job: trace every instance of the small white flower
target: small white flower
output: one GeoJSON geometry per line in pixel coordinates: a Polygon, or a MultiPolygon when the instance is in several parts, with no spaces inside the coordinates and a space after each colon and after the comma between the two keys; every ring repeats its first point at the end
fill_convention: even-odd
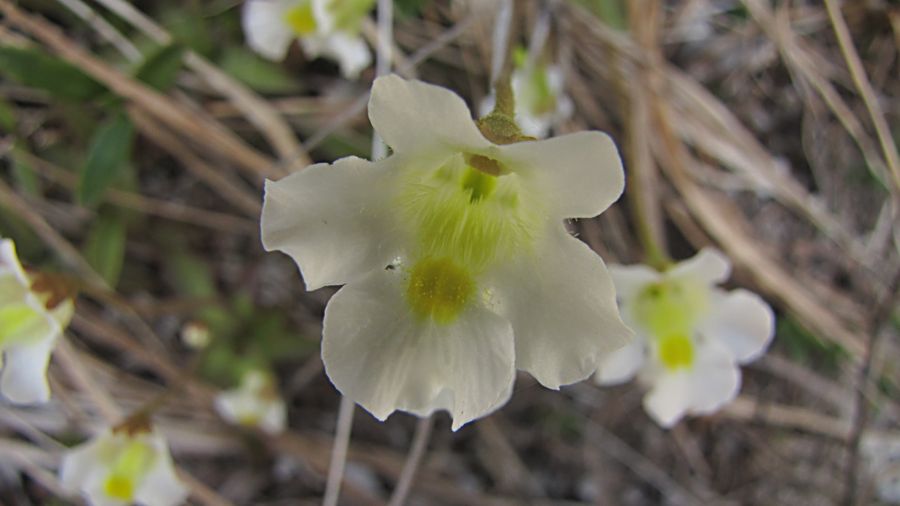
{"type": "Polygon", "coordinates": [[[93,506],[121,506],[136,503],[146,506],[173,506],[183,503],[187,497],[188,491],[178,478],[166,442],[162,436],[151,430],[139,430],[130,432],[126,429],[112,430],[107,429],[87,442],[69,451],[63,458],[60,468],[61,481],[64,488],[73,493],[80,492],[93,506]]]}
{"type": "Polygon", "coordinates": [[[375,0],[249,0],[245,3],[242,15],[242,22],[248,45],[259,54],[271,60],[283,60],[294,39],[299,39],[305,51],[310,57],[325,56],[337,60],[345,77],[354,78],[371,63],[370,51],[358,33],[361,22],[373,5],[375,0]]]}
{"type": "Polygon", "coordinates": [[[182,328],[180,333],[182,341],[187,347],[197,350],[205,349],[211,341],[211,335],[209,327],[205,323],[198,321],[188,321],[182,328]]]}
{"type": "Polygon", "coordinates": [[[257,370],[252,370],[245,373],[238,388],[219,393],[214,401],[217,412],[226,420],[240,425],[257,427],[271,434],[281,433],[284,429],[286,424],[286,407],[284,402],[278,394],[275,378],[270,374],[257,370]]]}
{"type": "Polygon", "coordinates": [[[697,255],[661,273],[644,265],[628,266],[610,265],[610,271],[616,287],[624,320],[636,331],[637,340],[604,358],[595,378],[601,384],[614,384],[627,381],[637,373],[650,388],[644,399],[644,408],[662,426],[671,427],[686,414],[710,414],[734,398],[740,387],[740,365],[754,360],[765,351],[774,333],[774,317],[770,307],[755,294],[742,289],[726,292],[714,286],[727,279],[731,268],[728,260],[718,251],[704,249],[697,255]]]}
{"type": "MultiPolygon", "coordinates": [[[[562,70],[557,66],[530,62],[520,53],[516,53],[520,55],[517,59],[511,82],[515,101],[515,119],[521,128],[524,134],[538,138],[545,138],[551,129],[572,116],[573,105],[569,97],[564,94],[562,70]]],[[[492,94],[483,101],[480,108],[482,114],[488,113],[494,106],[496,97],[492,94]]]]}
{"type": "Polygon", "coordinates": [[[600,132],[583,132],[543,141],[495,145],[482,135],[461,98],[444,88],[387,75],[374,81],[368,113],[376,131],[393,150],[393,155],[373,163],[353,157],[313,166],[275,182],[267,181],[261,228],[265,248],[287,252],[299,265],[308,289],[346,284],[329,302],[325,312],[322,352],[327,374],[338,389],[382,420],[398,409],[424,416],[440,408],[451,412],[454,429],[501,406],[510,396],[516,367],[529,373],[551,389],[588,378],[604,355],[626,343],[630,334],[618,315],[612,283],[601,259],[563,227],[565,218],[597,216],[621,195],[624,182],[620,159],[612,139],[600,132]]]}
{"type": "Polygon", "coordinates": [[[34,279],[25,272],[17,257],[13,240],[0,240],[0,366],[2,373],[0,380],[0,393],[15,403],[45,402],[51,397],[46,375],[49,359],[56,342],[71,319],[74,305],[70,299],[52,300],[50,294],[34,291],[32,287],[34,279]]]}

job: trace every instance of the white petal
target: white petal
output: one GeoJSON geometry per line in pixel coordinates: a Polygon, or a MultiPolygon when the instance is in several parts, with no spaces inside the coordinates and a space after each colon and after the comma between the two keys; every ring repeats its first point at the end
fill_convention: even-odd
{"type": "Polygon", "coordinates": [[[691,403],[688,411],[693,414],[710,414],[735,398],[740,388],[741,379],[739,367],[735,363],[731,353],[723,346],[715,342],[706,342],[696,348],[697,358],[691,376],[691,403]]]}
{"type": "Polygon", "coordinates": [[[260,428],[266,432],[272,434],[276,434],[281,432],[285,429],[287,416],[285,403],[279,399],[275,399],[266,403],[265,408],[259,422],[260,428]]]}
{"type": "Polygon", "coordinates": [[[368,47],[362,38],[358,36],[352,36],[342,32],[335,32],[322,36],[305,37],[300,41],[305,51],[310,57],[322,55],[335,60],[339,63],[342,75],[349,79],[355,79],[361,71],[371,64],[371,55],[368,47]]]}
{"type": "Polygon", "coordinates": [[[368,107],[369,118],[375,130],[395,152],[428,153],[438,152],[477,151],[488,148],[490,144],[481,134],[474,123],[467,105],[458,95],[444,88],[415,80],[404,80],[394,74],[377,78],[374,82],[368,107]]]}
{"type": "Polygon", "coordinates": [[[108,430],[84,444],[80,445],[65,453],[60,464],[60,480],[63,488],[73,493],[79,492],[85,489],[93,474],[97,472],[97,464],[102,461],[102,456],[109,445],[104,445],[104,441],[110,436],[108,430]]]}
{"type": "Polygon", "coordinates": [[[736,396],[740,388],[740,371],[728,350],[715,342],[704,342],[697,345],[695,349],[695,361],[692,367],[669,371],[661,366],[654,380],[653,386],[644,399],[645,409],[657,423],[666,428],[673,426],[687,413],[694,414],[708,414],[717,410],[736,396]]]}
{"type": "Polygon", "coordinates": [[[661,280],[662,276],[659,272],[643,264],[639,264],[628,266],[613,264],[608,265],[610,275],[614,284],[618,299],[621,304],[628,304],[646,287],[651,284],[661,280]]]}
{"type": "Polygon", "coordinates": [[[727,257],[717,250],[710,248],[703,248],[698,254],[691,258],[678,263],[665,273],[672,278],[689,279],[706,284],[712,285],[724,282],[730,274],[731,266],[727,257]]]}
{"type": "Polygon", "coordinates": [[[502,268],[496,274],[495,288],[500,312],[511,321],[515,335],[517,368],[529,372],[543,385],[552,389],[585,379],[595,371],[604,356],[628,343],[633,333],[622,323],[616,304],[613,286],[602,259],[585,244],[570,236],[560,224],[549,231],[536,256],[502,268]]]}
{"type": "Polygon", "coordinates": [[[613,385],[626,382],[633,378],[644,363],[646,353],[643,339],[636,337],[633,341],[621,348],[612,352],[604,357],[601,361],[600,366],[594,377],[595,381],[601,385],[613,385]]]}
{"type": "Polygon", "coordinates": [[[252,49],[265,58],[277,61],[284,59],[290,45],[294,39],[295,35],[284,19],[286,8],[284,0],[248,0],[244,5],[242,16],[242,25],[247,43],[252,49]]]}
{"type": "Polygon", "coordinates": [[[662,373],[657,376],[654,385],[643,398],[643,405],[648,414],[662,427],[669,428],[673,426],[684,416],[691,402],[691,383],[688,371],[680,370],[673,373],[662,373]]]}
{"type": "Polygon", "coordinates": [[[449,411],[453,419],[453,430],[496,409],[507,401],[514,378],[514,354],[512,330],[508,322],[476,304],[466,309],[452,324],[436,324],[420,321],[410,313],[403,295],[403,274],[394,270],[377,272],[360,282],[348,284],[332,297],[326,308],[322,344],[322,355],[327,374],[339,391],[361,405],[381,421],[397,409],[423,416],[441,408],[449,411]]]}
{"type": "Polygon", "coordinates": [[[352,157],[337,160],[333,165],[317,164],[277,181],[267,181],[265,197],[261,220],[262,242],[267,250],[280,250],[291,256],[301,269],[308,291],[328,285],[343,284],[374,269],[382,269],[394,258],[396,243],[389,228],[390,221],[385,213],[391,181],[390,168],[394,160],[388,159],[375,163],[352,157]]]}
{"type": "Polygon", "coordinates": [[[156,454],[153,465],[148,471],[135,493],[135,502],[149,506],[174,506],[182,504],[188,496],[188,491],[177,476],[172,459],[165,441],[160,434],[154,433],[151,437],[151,444],[155,450],[156,454]]]}
{"type": "Polygon", "coordinates": [[[0,240],[0,274],[12,274],[20,284],[27,287],[31,284],[17,256],[14,242],[8,239],[0,240]]]}
{"type": "Polygon", "coordinates": [[[58,326],[60,331],[64,330],[70,323],[74,313],[74,302],[70,299],[66,299],[50,311],[51,316],[58,326]]]}
{"type": "Polygon", "coordinates": [[[746,363],[756,359],[766,350],[774,334],[774,315],[771,308],[757,294],[740,289],[727,293],[718,293],[719,297],[713,298],[708,316],[700,325],[699,331],[708,339],[719,341],[729,348],[739,363],[746,363]]]}
{"type": "Polygon", "coordinates": [[[546,188],[547,196],[551,205],[551,215],[561,218],[583,218],[597,216],[619,198],[624,189],[624,173],[618,151],[612,139],[604,133],[590,130],[539,141],[523,142],[499,147],[503,158],[516,172],[527,172],[538,178],[542,187],[546,188]]]}
{"type": "Polygon", "coordinates": [[[0,390],[11,402],[24,404],[49,401],[50,392],[46,376],[46,372],[51,352],[56,340],[55,335],[54,337],[24,344],[10,346],[5,351],[6,355],[5,364],[0,377],[0,390]]]}

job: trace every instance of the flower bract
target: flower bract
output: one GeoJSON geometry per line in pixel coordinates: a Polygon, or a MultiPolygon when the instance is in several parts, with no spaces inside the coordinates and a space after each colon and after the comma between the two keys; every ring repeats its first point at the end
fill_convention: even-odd
{"type": "MultiPolygon", "coordinates": [[[[538,138],[545,138],[552,128],[570,117],[573,111],[572,100],[563,92],[563,71],[557,66],[529,60],[522,50],[515,52],[515,65],[512,75],[511,82],[515,103],[515,119],[524,134],[538,138]]],[[[489,95],[481,104],[481,112],[486,115],[495,105],[495,95],[489,95]]]]}
{"type": "Polygon", "coordinates": [[[390,75],[375,81],[369,104],[369,119],[394,154],[376,162],[349,157],[330,164],[318,164],[267,185],[262,220],[262,238],[266,249],[284,251],[298,263],[308,289],[346,284],[329,302],[325,312],[322,353],[327,374],[338,389],[382,420],[397,409],[425,416],[439,408],[451,412],[454,429],[501,406],[510,396],[516,368],[528,372],[546,387],[555,388],[584,379],[592,373],[603,356],[626,343],[631,333],[620,320],[611,281],[601,258],[565,230],[564,219],[597,216],[621,195],[624,175],[614,142],[602,132],[583,132],[547,140],[500,145],[489,142],[475,124],[463,99],[443,88],[390,75]]]}
{"type": "Polygon", "coordinates": [[[637,374],[650,388],[644,398],[644,408],[663,427],[671,427],[686,414],[710,414],[734,398],[740,387],[740,365],[758,358],[766,349],[774,333],[774,317],[770,307],[755,294],[741,289],[727,292],[715,286],[729,277],[730,265],[722,253],[707,248],[694,257],[661,272],[646,266],[610,266],[625,321],[636,331],[637,340],[604,358],[595,378],[601,384],[621,383],[637,374]]]}
{"type": "Polygon", "coordinates": [[[183,503],[189,493],[177,477],[172,459],[164,438],[153,430],[130,431],[125,429],[112,430],[107,429],[87,442],[69,451],[63,458],[60,469],[62,486],[72,492],[80,492],[93,506],[121,506],[137,503],[146,506],[175,506],[183,503]]]}
{"type": "Polygon", "coordinates": [[[46,402],[49,398],[50,392],[46,377],[47,366],[55,344],[72,317],[73,307],[71,299],[65,298],[57,300],[48,293],[33,290],[34,278],[24,270],[17,257],[14,242],[0,239],[0,369],[0,393],[9,400],[18,403],[46,402]]]}
{"type": "Polygon", "coordinates": [[[279,395],[275,379],[271,374],[260,370],[251,370],[243,374],[239,388],[219,393],[215,399],[215,406],[217,411],[224,419],[240,425],[257,427],[271,434],[282,432],[286,424],[286,405],[279,395]]]}
{"type": "Polygon", "coordinates": [[[242,15],[242,24],[248,45],[262,56],[272,60],[280,60],[284,58],[290,46],[295,39],[299,40],[305,52],[311,57],[324,56],[337,60],[345,77],[354,78],[371,63],[370,51],[359,34],[360,24],[374,4],[374,0],[247,0],[242,15]]]}

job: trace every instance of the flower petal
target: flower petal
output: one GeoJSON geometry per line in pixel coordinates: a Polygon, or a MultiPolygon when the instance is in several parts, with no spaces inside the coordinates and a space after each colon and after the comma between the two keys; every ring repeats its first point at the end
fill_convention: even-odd
{"type": "Polygon", "coordinates": [[[715,411],[728,402],[734,399],[740,389],[741,379],[740,369],[736,364],[730,352],[722,345],[714,341],[704,343],[698,346],[696,362],[691,379],[692,394],[689,412],[693,414],[708,414],[715,411]]]}
{"type": "Polygon", "coordinates": [[[60,480],[63,488],[73,493],[79,492],[85,489],[88,483],[97,480],[99,475],[96,464],[102,460],[102,455],[109,449],[109,445],[104,443],[110,437],[108,429],[103,434],[99,435],[86,443],[78,446],[66,452],[62,458],[60,466],[60,480]]]}
{"type": "Polygon", "coordinates": [[[618,151],[613,141],[607,134],[596,131],[574,133],[540,141],[522,142],[499,147],[505,162],[516,171],[530,174],[539,179],[539,186],[546,189],[552,215],[559,218],[586,218],[598,215],[619,198],[624,189],[624,173],[618,151]]]}
{"type": "Polygon", "coordinates": [[[444,88],[414,80],[404,80],[394,74],[377,78],[374,82],[368,107],[369,118],[375,130],[395,152],[435,153],[439,156],[446,151],[476,151],[488,148],[490,144],[481,134],[476,126],[466,103],[456,94],[444,88]]]}
{"type": "Polygon", "coordinates": [[[338,390],[382,421],[396,409],[424,416],[440,408],[449,411],[453,419],[453,430],[496,409],[508,400],[514,378],[514,352],[512,330],[508,322],[477,305],[465,309],[452,324],[439,324],[418,320],[410,311],[402,292],[403,274],[395,270],[377,272],[360,282],[348,284],[334,295],[326,308],[322,344],[322,355],[327,374],[338,390]]]}
{"type": "Polygon", "coordinates": [[[267,181],[265,197],[261,220],[262,242],[267,250],[280,250],[291,256],[301,269],[308,291],[328,285],[344,284],[374,269],[382,269],[394,258],[397,241],[393,241],[388,219],[385,213],[388,187],[392,180],[389,175],[392,159],[374,163],[353,157],[337,160],[333,165],[317,164],[277,181],[267,181]]]}
{"type": "Polygon", "coordinates": [[[679,369],[674,371],[660,370],[653,381],[653,386],[644,398],[644,406],[650,416],[664,428],[669,428],[676,424],[686,413],[695,414],[710,414],[726,403],[734,399],[740,387],[740,371],[728,350],[717,343],[709,341],[697,345],[695,361],[691,369],[679,369]]]}
{"type": "Polygon", "coordinates": [[[556,389],[560,386],[583,380],[596,371],[604,356],[628,343],[632,333],[622,322],[616,304],[613,285],[602,259],[585,244],[573,237],[560,224],[553,226],[536,257],[514,264],[501,267],[493,284],[499,303],[499,312],[511,321],[515,334],[517,368],[528,372],[546,387],[556,389]]]}
{"type": "Polygon", "coordinates": [[[672,278],[690,279],[705,284],[712,285],[722,283],[729,277],[731,269],[731,265],[727,257],[717,250],[710,248],[704,248],[693,257],[678,263],[665,273],[672,278]]]}
{"type": "Polygon", "coordinates": [[[155,506],[174,506],[182,504],[188,496],[188,491],[178,477],[165,439],[159,433],[153,433],[150,438],[150,443],[154,449],[156,455],[152,466],[147,473],[135,494],[135,502],[155,506]]]}
{"type": "Polygon", "coordinates": [[[335,60],[339,63],[342,75],[349,79],[355,79],[361,71],[371,64],[371,55],[367,45],[360,36],[352,36],[342,32],[335,32],[322,36],[304,37],[301,42],[305,52],[311,56],[323,55],[335,60]]]}
{"type": "Polygon", "coordinates": [[[662,373],[658,375],[652,387],[643,398],[643,405],[648,414],[662,427],[669,428],[675,425],[685,414],[691,402],[691,383],[688,370],[680,370],[673,373],[662,373]]]}
{"type": "Polygon", "coordinates": [[[700,325],[700,333],[709,339],[721,342],[730,349],[738,363],[747,363],[759,357],[769,345],[774,334],[774,315],[771,308],[758,295],[745,290],[739,289],[728,293],[719,293],[720,296],[713,299],[709,315],[700,325]]]}
{"type": "Polygon", "coordinates": [[[242,16],[242,24],[247,44],[256,52],[262,56],[271,60],[278,61],[284,59],[290,45],[296,36],[284,20],[286,6],[284,0],[248,0],[244,5],[242,16]]]}
{"type": "Polygon", "coordinates": [[[618,299],[622,305],[627,304],[646,287],[651,284],[660,280],[662,276],[659,272],[643,264],[639,264],[628,266],[613,264],[608,265],[610,275],[614,284],[618,299]]]}
{"type": "Polygon", "coordinates": [[[613,385],[626,382],[635,376],[645,360],[645,348],[643,340],[637,336],[634,340],[623,347],[610,353],[603,358],[599,368],[594,377],[595,381],[601,385],[613,385]]]}
{"type": "Polygon", "coordinates": [[[24,404],[49,401],[50,391],[46,376],[47,367],[56,338],[56,336],[47,339],[10,346],[5,350],[6,356],[4,367],[0,376],[0,390],[11,402],[24,404]]]}

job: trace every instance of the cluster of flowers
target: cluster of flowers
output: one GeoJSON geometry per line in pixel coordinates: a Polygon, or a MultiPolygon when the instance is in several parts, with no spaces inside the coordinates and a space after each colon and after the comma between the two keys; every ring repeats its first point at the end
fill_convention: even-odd
{"type": "Polygon", "coordinates": [[[450,412],[455,429],[498,408],[510,398],[516,369],[525,371],[552,390],[594,376],[600,384],[619,383],[637,374],[649,387],[644,406],[654,419],[668,428],[686,414],[709,414],[737,395],[741,365],[759,356],[773,337],[772,310],[757,296],[741,289],[729,293],[715,287],[728,277],[730,266],[721,254],[709,249],[662,272],[643,266],[612,266],[609,273],[601,258],[565,230],[564,219],[595,217],[618,199],[624,188],[623,169],[613,141],[601,132],[582,132],[540,141],[522,135],[511,118],[474,122],[464,101],[446,89],[393,76],[375,79],[369,104],[369,117],[376,131],[392,149],[392,155],[375,163],[353,157],[314,166],[267,185],[261,225],[264,247],[288,253],[299,266],[308,289],[344,284],[326,306],[321,355],[328,375],[338,390],[382,420],[397,409],[424,416],[441,409],[450,412]]]}

